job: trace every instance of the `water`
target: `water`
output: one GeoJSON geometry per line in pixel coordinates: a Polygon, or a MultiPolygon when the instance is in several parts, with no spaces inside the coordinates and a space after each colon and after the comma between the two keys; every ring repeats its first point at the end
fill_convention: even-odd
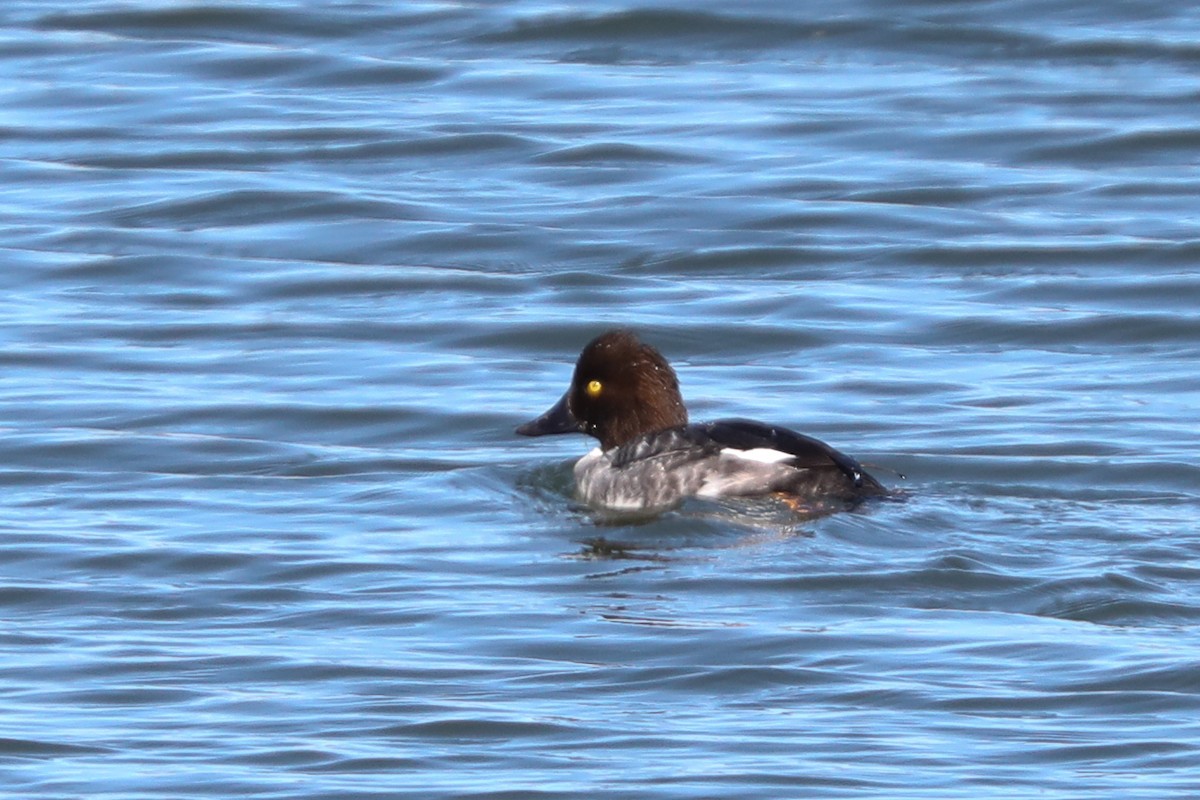
{"type": "Polygon", "coordinates": [[[16,798],[362,798],[1194,797],[1200,790],[1200,474],[1195,455],[1200,344],[1198,11],[1184,4],[904,3],[798,4],[289,3],[13,3],[0,18],[0,360],[0,787],[16,798]],[[642,525],[607,525],[571,502],[569,463],[592,445],[581,438],[520,440],[511,429],[558,398],[580,345],[611,324],[632,325],[675,363],[695,419],[750,415],[794,426],[860,457],[908,499],[800,523],[761,506],[689,506],[642,525]]]}

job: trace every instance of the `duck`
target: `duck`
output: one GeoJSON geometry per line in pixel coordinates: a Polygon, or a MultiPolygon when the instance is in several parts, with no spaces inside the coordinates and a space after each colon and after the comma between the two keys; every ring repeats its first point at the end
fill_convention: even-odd
{"type": "Polygon", "coordinates": [[[581,350],[567,392],[545,412],[514,429],[516,434],[528,437],[581,432],[598,440],[598,446],[579,459],[573,467],[577,495],[588,507],[611,512],[656,513],[677,507],[688,498],[769,497],[780,500],[794,511],[823,513],[835,508],[850,508],[870,498],[888,495],[888,490],[856,460],[820,440],[782,426],[738,418],[691,424],[675,372],[657,348],[642,342],[632,330],[621,328],[600,333],[581,350]]]}

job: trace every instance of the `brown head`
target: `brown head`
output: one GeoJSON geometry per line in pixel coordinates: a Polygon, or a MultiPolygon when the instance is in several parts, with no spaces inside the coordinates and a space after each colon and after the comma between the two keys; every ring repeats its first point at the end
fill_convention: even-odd
{"type": "Polygon", "coordinates": [[[555,433],[584,432],[598,439],[604,450],[621,445],[639,436],[688,423],[675,372],[656,349],[641,342],[629,330],[617,329],[602,334],[585,346],[577,362],[571,385],[561,400],[543,415],[517,428],[517,434],[534,436],[555,433]]]}

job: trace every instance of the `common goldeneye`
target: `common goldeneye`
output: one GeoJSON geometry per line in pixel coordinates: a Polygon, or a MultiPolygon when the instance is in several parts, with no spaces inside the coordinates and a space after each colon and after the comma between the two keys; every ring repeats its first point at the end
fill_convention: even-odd
{"type": "Polygon", "coordinates": [[[622,512],[654,512],[673,507],[689,496],[705,497],[777,495],[795,509],[828,508],[829,504],[851,505],[864,498],[886,494],[887,490],[852,458],[814,438],[780,427],[742,419],[729,419],[690,425],[675,373],[660,353],[625,329],[605,332],[585,346],[576,364],[571,384],[562,398],[544,414],[518,427],[515,432],[526,437],[580,431],[598,439],[601,445],[575,463],[574,474],[580,498],[590,506],[622,512]]]}

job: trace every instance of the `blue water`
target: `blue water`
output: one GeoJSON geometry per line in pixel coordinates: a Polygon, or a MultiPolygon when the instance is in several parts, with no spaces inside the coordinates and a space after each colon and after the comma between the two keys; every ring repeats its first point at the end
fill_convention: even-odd
{"type": "Polygon", "coordinates": [[[0,17],[0,794],[23,798],[1004,798],[1182,798],[1200,795],[1200,481],[1195,444],[1200,412],[1200,11],[1184,3],[716,3],[60,2],[16,0],[0,17]],[[612,525],[572,502],[570,463],[593,445],[581,437],[522,440],[511,429],[558,399],[582,343],[611,325],[630,325],[674,362],[695,419],[750,415],[798,428],[859,457],[906,499],[804,521],[764,504],[692,504],[648,522],[612,525]]]}

